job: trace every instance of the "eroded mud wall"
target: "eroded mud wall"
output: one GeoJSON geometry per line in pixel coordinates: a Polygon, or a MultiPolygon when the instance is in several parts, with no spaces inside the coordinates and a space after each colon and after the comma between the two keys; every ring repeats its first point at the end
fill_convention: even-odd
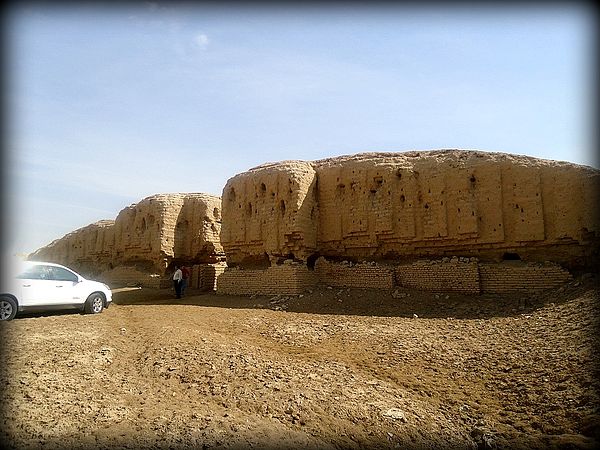
{"type": "Polygon", "coordinates": [[[29,255],[28,259],[60,263],[68,266],[78,271],[85,271],[89,273],[98,273],[109,267],[113,259],[115,243],[114,220],[103,220],[76,230],[72,232],[29,255]]]}
{"type": "Polygon", "coordinates": [[[228,181],[223,191],[223,226],[221,234],[221,242],[226,252],[228,265],[233,266],[240,264],[250,267],[260,267],[265,268],[281,259],[297,259],[303,261],[317,250],[316,172],[311,164],[306,162],[284,162],[276,164],[261,166],[236,176],[228,181]]]}
{"type": "Polygon", "coordinates": [[[500,261],[506,252],[517,253],[522,259],[542,261],[548,259],[569,265],[592,264],[592,248],[597,245],[600,230],[597,211],[600,178],[598,170],[571,164],[503,154],[451,151],[399,154],[375,154],[333,159],[315,163],[319,185],[318,249],[322,254],[334,257],[377,258],[403,259],[412,257],[465,255],[500,261]]]}
{"type": "Polygon", "coordinates": [[[262,261],[267,265],[287,256],[310,264],[319,255],[331,259],[409,261],[416,258],[434,258],[458,255],[499,262],[508,255],[527,261],[554,261],[569,267],[592,267],[597,263],[600,226],[595,205],[599,204],[600,171],[588,167],[515,155],[469,151],[444,150],[428,152],[362,154],[311,162],[287,162],[262,166],[236,176],[229,180],[223,192],[223,232],[220,238],[230,263],[241,266],[262,261]]]}
{"type": "Polygon", "coordinates": [[[162,276],[166,268],[174,262],[181,262],[189,265],[203,263],[214,263],[225,258],[219,240],[221,213],[220,197],[203,194],[159,194],[144,199],[123,209],[114,221],[102,221],[77,230],[31,254],[28,259],[51,261],[63,264],[89,275],[105,274],[112,279],[123,272],[123,282],[132,283],[132,270],[114,270],[121,267],[128,267],[145,274],[154,273],[162,276]]]}

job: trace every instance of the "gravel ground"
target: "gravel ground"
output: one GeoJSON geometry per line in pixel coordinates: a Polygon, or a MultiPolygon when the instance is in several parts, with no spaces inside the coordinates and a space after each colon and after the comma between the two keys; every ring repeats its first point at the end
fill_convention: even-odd
{"type": "Polygon", "coordinates": [[[599,298],[596,277],[577,280],[558,290],[528,297],[440,295],[400,289],[395,292],[321,287],[302,296],[251,297],[223,296],[193,291],[177,301],[170,290],[133,289],[114,290],[114,304],[98,316],[75,313],[31,314],[0,324],[3,346],[0,374],[2,386],[2,426],[0,437],[5,447],[22,449],[87,448],[221,448],[225,449],[274,448],[336,449],[419,448],[593,449],[600,441],[598,338],[599,298]]]}

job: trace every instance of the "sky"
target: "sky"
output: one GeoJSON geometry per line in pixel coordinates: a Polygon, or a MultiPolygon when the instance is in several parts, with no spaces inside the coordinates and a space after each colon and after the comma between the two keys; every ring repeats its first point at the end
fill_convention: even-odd
{"type": "Polygon", "coordinates": [[[114,6],[86,3],[21,3],[6,8],[4,22],[4,203],[5,213],[4,251],[27,254],[72,231],[102,219],[115,219],[121,209],[156,193],[199,192],[220,195],[228,179],[259,164],[285,160],[310,160],[373,151],[396,152],[453,148],[512,153],[599,167],[592,134],[596,76],[592,57],[595,27],[593,10],[580,4],[557,3],[483,7],[473,3],[419,7],[412,3],[361,5],[352,2],[305,6],[299,3],[215,4],[133,2],[114,6]]]}

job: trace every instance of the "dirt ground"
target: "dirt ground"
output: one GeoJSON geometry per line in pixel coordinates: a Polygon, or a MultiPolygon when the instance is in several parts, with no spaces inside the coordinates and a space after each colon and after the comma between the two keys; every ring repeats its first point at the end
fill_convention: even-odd
{"type": "Polygon", "coordinates": [[[234,297],[191,291],[181,300],[174,299],[171,290],[121,290],[114,293],[114,304],[98,316],[71,313],[28,315],[0,324],[3,351],[1,355],[2,415],[1,439],[5,447],[23,449],[84,448],[220,448],[225,449],[270,448],[342,449],[349,448],[450,448],[563,449],[596,448],[600,440],[598,338],[599,298],[597,277],[583,277],[558,290],[528,297],[439,295],[408,290],[388,291],[330,288],[324,286],[299,297],[234,297]]]}

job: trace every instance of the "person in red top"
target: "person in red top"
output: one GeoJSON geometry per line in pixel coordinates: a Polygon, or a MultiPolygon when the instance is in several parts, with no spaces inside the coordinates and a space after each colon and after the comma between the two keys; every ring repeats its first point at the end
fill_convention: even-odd
{"type": "Polygon", "coordinates": [[[181,286],[180,291],[181,289],[181,295],[183,298],[185,288],[187,287],[189,276],[190,278],[190,273],[189,269],[185,266],[182,266],[181,269],[182,275],[181,286]]]}

